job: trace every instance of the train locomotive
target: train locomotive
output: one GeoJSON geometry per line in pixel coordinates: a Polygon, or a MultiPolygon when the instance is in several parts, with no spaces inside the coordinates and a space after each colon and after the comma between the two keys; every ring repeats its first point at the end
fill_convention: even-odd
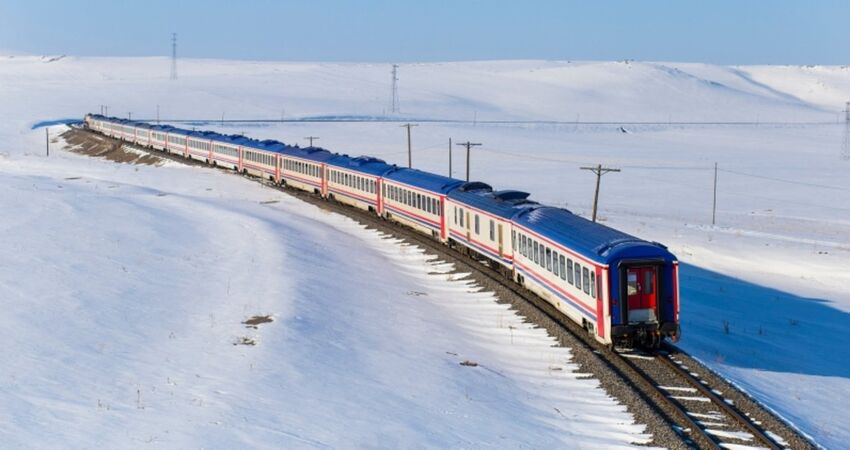
{"type": "Polygon", "coordinates": [[[565,209],[543,205],[529,199],[529,193],[512,190],[495,190],[484,182],[468,182],[415,169],[397,167],[377,158],[365,156],[351,157],[315,147],[302,148],[271,140],[259,140],[207,131],[190,131],[166,125],[158,125],[90,114],[85,117],[85,126],[90,130],[140,146],[170,153],[298,189],[369,212],[385,219],[408,227],[483,261],[554,306],[559,312],[581,326],[602,344],[621,347],[658,347],[664,339],[678,340],[680,336],[679,315],[678,260],[663,244],[646,241],[576,215],[565,209]]]}

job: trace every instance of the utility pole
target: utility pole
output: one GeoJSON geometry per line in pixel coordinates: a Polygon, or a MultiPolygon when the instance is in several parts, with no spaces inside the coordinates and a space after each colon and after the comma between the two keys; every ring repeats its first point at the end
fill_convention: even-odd
{"type": "Polygon", "coordinates": [[[398,113],[400,109],[399,107],[398,90],[397,82],[398,80],[397,72],[399,67],[398,64],[393,64],[392,69],[392,96],[391,113],[398,113]]]}
{"type": "Polygon", "coordinates": [[[411,128],[419,125],[408,123],[400,126],[407,129],[407,133],[408,153],[408,167],[412,169],[412,158],[411,135],[411,128]]]}
{"type": "Polygon", "coordinates": [[[452,138],[449,138],[449,145],[448,149],[449,159],[449,172],[448,176],[452,178],[452,138]]]}
{"type": "Polygon", "coordinates": [[[157,123],[159,126],[160,122],[160,105],[156,105],[156,117],[157,123]]]}
{"type": "Polygon", "coordinates": [[[604,167],[600,164],[595,167],[581,167],[580,170],[589,170],[596,174],[597,178],[596,182],[596,186],[593,205],[592,221],[596,223],[597,213],[598,199],[599,195],[600,185],[601,176],[609,172],[620,172],[620,169],[616,169],[612,168],[604,167]]]}
{"type": "Polygon", "coordinates": [[[850,160],[850,102],[846,102],[845,107],[845,125],[843,134],[842,153],[841,158],[844,160],[850,160]]]}
{"type": "Polygon", "coordinates": [[[132,112],[128,112],[128,120],[132,120],[132,112]]]}
{"type": "Polygon", "coordinates": [[[456,145],[462,146],[466,147],[466,181],[469,182],[470,178],[470,151],[471,147],[476,146],[481,146],[481,143],[473,143],[468,141],[464,143],[457,143],[456,145]]]}
{"type": "Polygon", "coordinates": [[[178,78],[177,73],[177,33],[172,33],[172,51],[171,66],[171,70],[170,79],[175,80],[178,78]]]}
{"type": "Polygon", "coordinates": [[[312,148],[313,146],[313,141],[319,139],[319,137],[312,136],[308,136],[303,138],[309,140],[309,147],[307,148],[312,148]]]}
{"type": "Polygon", "coordinates": [[[49,157],[49,128],[45,127],[46,145],[46,156],[49,157]]]}
{"type": "Polygon", "coordinates": [[[224,118],[225,114],[223,111],[221,117],[221,121],[220,123],[222,127],[224,124],[224,118]]]}
{"type": "Polygon", "coordinates": [[[716,215],[717,191],[717,182],[718,164],[719,163],[715,162],[714,169],[714,182],[713,197],[712,220],[712,226],[714,226],[716,222],[715,223],[716,215]]]}
{"type": "Polygon", "coordinates": [[[108,105],[104,105],[104,115],[108,117],[108,105]]]}

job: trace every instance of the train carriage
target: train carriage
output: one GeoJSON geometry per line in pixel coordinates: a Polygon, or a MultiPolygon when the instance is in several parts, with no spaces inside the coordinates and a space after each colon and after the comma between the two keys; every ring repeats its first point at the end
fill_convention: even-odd
{"type": "Polygon", "coordinates": [[[177,154],[187,158],[187,136],[192,132],[177,128],[171,128],[166,134],[166,150],[168,153],[177,154]]]}
{"type": "Polygon", "coordinates": [[[192,131],[187,137],[187,158],[203,161],[209,163],[211,159],[212,140],[220,134],[210,131],[192,131]]]}
{"type": "Polygon", "coordinates": [[[383,182],[386,186],[386,192],[383,196],[383,216],[388,219],[411,227],[445,242],[448,238],[448,233],[445,214],[445,200],[448,193],[463,184],[463,181],[414,169],[400,168],[389,172],[384,177],[383,182]]]}
{"type": "Polygon", "coordinates": [[[282,155],[281,166],[281,177],[284,183],[298,189],[319,194],[323,197],[327,197],[326,162],[338,155],[317,147],[302,148],[298,147],[291,147],[282,155]]]}
{"type": "Polygon", "coordinates": [[[241,135],[222,135],[220,134],[212,139],[212,144],[211,159],[210,164],[216,167],[220,166],[240,171],[242,147],[249,144],[251,140],[241,135]]]}
{"type": "Polygon", "coordinates": [[[383,175],[396,168],[382,160],[371,157],[360,157],[352,158],[346,155],[340,155],[328,160],[326,177],[327,197],[348,205],[374,212],[379,215],[383,215],[383,201],[381,193],[383,175]]]}
{"type": "Polygon", "coordinates": [[[516,228],[515,255],[516,280],[545,299],[574,321],[581,324],[601,342],[628,345],[640,343],[655,347],[663,337],[678,339],[678,294],[676,282],[677,262],[674,256],[662,245],[645,241],[575,215],[564,209],[549,207],[539,207],[522,212],[513,219],[516,228]]]}
{"type": "Polygon", "coordinates": [[[167,125],[151,125],[150,137],[149,144],[150,142],[150,147],[161,151],[165,151],[167,146],[167,133],[175,128],[167,125]]]}
{"type": "Polygon", "coordinates": [[[279,178],[278,163],[280,153],[285,150],[286,145],[274,140],[267,140],[263,141],[249,140],[241,149],[242,152],[240,165],[242,173],[277,182],[279,178]]]}
{"type": "Polygon", "coordinates": [[[141,146],[145,147],[149,147],[150,143],[150,139],[151,125],[144,123],[136,123],[135,126],[135,134],[134,143],[141,146]]]}
{"type": "Polygon", "coordinates": [[[459,244],[479,254],[500,266],[506,274],[513,270],[513,254],[511,236],[515,235],[511,219],[514,215],[538,203],[528,200],[529,193],[515,191],[502,191],[494,192],[491,186],[481,182],[471,182],[449,192],[446,205],[448,234],[450,245],[459,244]]]}

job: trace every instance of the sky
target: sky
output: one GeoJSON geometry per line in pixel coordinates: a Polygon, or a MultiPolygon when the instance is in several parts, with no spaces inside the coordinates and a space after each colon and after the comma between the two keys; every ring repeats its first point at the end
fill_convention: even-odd
{"type": "Polygon", "coordinates": [[[723,64],[850,64],[850,1],[828,0],[590,0],[584,1],[562,0],[302,0],[288,1],[156,0],[136,1],[112,0],[0,0],[0,51],[39,55],[114,56],[166,56],[171,54],[171,32],[178,32],[178,52],[181,57],[307,61],[395,62],[509,59],[678,61],[723,64]]]}

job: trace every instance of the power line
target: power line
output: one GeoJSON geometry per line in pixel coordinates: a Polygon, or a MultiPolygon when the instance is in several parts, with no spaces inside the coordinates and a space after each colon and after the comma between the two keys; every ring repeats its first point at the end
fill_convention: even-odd
{"type": "Polygon", "coordinates": [[[612,172],[620,172],[620,169],[604,167],[600,164],[595,167],[581,167],[580,170],[587,170],[591,171],[596,174],[597,178],[596,182],[596,186],[593,205],[592,220],[594,222],[596,222],[597,214],[597,209],[600,186],[601,176],[607,173],[612,172]]]}

